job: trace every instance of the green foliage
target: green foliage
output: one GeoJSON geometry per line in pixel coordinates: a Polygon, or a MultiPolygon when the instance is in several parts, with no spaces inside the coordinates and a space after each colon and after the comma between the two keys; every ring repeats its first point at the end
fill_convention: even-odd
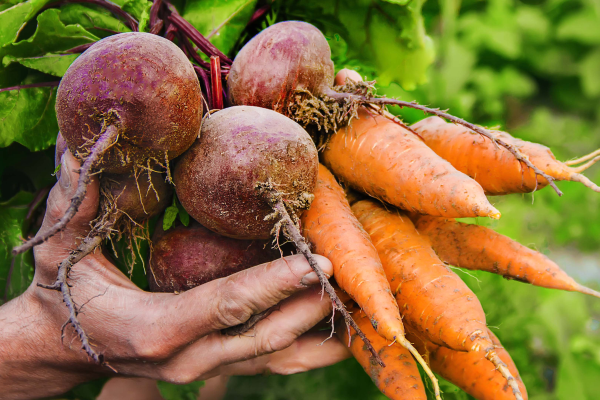
{"type": "Polygon", "coordinates": [[[17,296],[27,288],[32,279],[33,267],[33,258],[31,252],[24,253],[16,257],[12,257],[11,252],[13,247],[19,245],[26,229],[26,219],[29,209],[29,205],[33,199],[33,194],[28,192],[20,192],[8,201],[0,203],[0,304],[17,296]]]}
{"type": "Polygon", "coordinates": [[[204,381],[194,382],[189,384],[183,385],[178,385],[160,381],[157,381],[158,388],[162,397],[166,400],[195,400],[199,398],[198,396],[199,390],[204,384],[204,381]]]}
{"type": "Polygon", "coordinates": [[[37,12],[49,2],[49,0],[31,0],[15,5],[0,12],[0,47],[12,43],[16,40],[19,33],[30,19],[34,17],[37,12]]]}
{"type": "Polygon", "coordinates": [[[234,46],[238,41],[240,35],[245,28],[253,13],[258,0],[204,0],[202,1],[187,1],[182,16],[195,26],[201,33],[209,38],[213,44],[226,54],[230,53],[234,46]]]}

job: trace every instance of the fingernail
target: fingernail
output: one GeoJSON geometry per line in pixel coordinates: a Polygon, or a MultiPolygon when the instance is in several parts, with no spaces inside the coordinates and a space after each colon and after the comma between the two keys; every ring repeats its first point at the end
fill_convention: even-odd
{"type": "Polygon", "coordinates": [[[300,282],[301,284],[306,286],[313,285],[317,283],[319,283],[319,279],[316,273],[314,272],[310,272],[303,277],[300,282]]]}
{"type": "Polygon", "coordinates": [[[66,189],[70,188],[71,184],[71,177],[69,171],[66,170],[67,168],[65,157],[65,153],[61,158],[61,168],[59,178],[59,182],[60,186],[64,189],[66,189]]]}

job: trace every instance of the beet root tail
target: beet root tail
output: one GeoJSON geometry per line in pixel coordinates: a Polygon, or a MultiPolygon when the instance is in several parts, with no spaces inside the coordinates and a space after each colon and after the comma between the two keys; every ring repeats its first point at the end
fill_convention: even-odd
{"type": "Polygon", "coordinates": [[[71,204],[61,219],[54,225],[44,232],[40,232],[33,238],[14,248],[12,252],[15,255],[22,253],[44,242],[57,233],[63,230],[70,221],[76,214],[85,197],[87,191],[87,187],[91,179],[91,174],[108,148],[114,144],[118,138],[118,130],[114,125],[110,125],[106,129],[100,136],[90,150],[90,152],[81,168],[76,191],[71,200],[71,204]]]}
{"type": "Polygon", "coordinates": [[[274,211],[275,212],[266,218],[277,220],[274,229],[274,234],[278,235],[281,230],[286,238],[293,242],[297,250],[304,255],[309,264],[318,277],[323,289],[329,296],[333,304],[333,308],[341,313],[345,321],[347,326],[351,326],[355,330],[377,362],[384,368],[385,364],[366,336],[354,321],[344,305],[337,295],[328,278],[319,266],[311,252],[299,229],[288,211],[280,194],[269,185],[267,184],[265,188],[261,188],[265,193],[274,211]]]}

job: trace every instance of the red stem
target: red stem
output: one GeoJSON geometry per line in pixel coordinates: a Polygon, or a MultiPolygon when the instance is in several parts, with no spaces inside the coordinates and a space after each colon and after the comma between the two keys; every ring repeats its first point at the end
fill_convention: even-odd
{"type": "Polygon", "coordinates": [[[221,79],[220,58],[217,56],[212,56],[211,59],[210,67],[212,90],[213,102],[213,109],[223,109],[222,83],[221,79]]]}
{"type": "Polygon", "coordinates": [[[41,87],[49,87],[58,86],[60,82],[61,81],[54,81],[52,82],[47,82],[28,84],[24,85],[12,86],[14,87],[1,88],[0,91],[1,92],[13,90],[17,90],[30,88],[41,87]]]}

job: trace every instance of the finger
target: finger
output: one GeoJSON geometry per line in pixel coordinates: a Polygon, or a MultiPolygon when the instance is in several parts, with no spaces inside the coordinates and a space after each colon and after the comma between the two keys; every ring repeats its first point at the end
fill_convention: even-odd
{"type": "Polygon", "coordinates": [[[353,81],[355,82],[359,82],[363,80],[360,74],[357,72],[353,70],[347,69],[342,69],[336,74],[335,79],[335,85],[338,86],[342,86],[344,85],[347,78],[349,78],[353,81]]]}
{"type": "Polygon", "coordinates": [[[294,295],[281,303],[278,310],[273,311],[268,317],[261,321],[251,330],[241,335],[233,337],[216,334],[209,335],[202,340],[183,351],[158,369],[159,379],[173,380],[178,383],[181,379],[190,380],[205,378],[207,371],[213,371],[221,365],[252,359],[268,353],[282,350],[292,345],[294,341],[331,312],[331,301],[328,297],[323,298],[319,288],[315,287],[294,295]]]}
{"type": "MultiPolygon", "coordinates": [[[[99,203],[99,187],[98,180],[94,177],[88,187],[86,196],[77,213],[62,232],[57,233],[47,241],[34,248],[36,262],[41,262],[41,266],[50,265],[54,267],[61,261],[79,244],[81,238],[85,237],[90,228],[90,221],[96,217],[99,203]]],[[[63,155],[61,161],[61,175],[56,185],[52,189],[48,198],[46,212],[40,232],[45,231],[55,224],[65,213],[77,188],[80,164],[68,150],[63,155]]]]}
{"type": "Polygon", "coordinates": [[[332,365],[349,358],[351,354],[349,350],[335,335],[331,337],[330,331],[307,333],[301,336],[290,346],[283,350],[248,360],[226,365],[219,369],[220,374],[229,376],[242,375],[252,375],[268,373],[287,375],[304,372],[332,365]]]}
{"type": "MultiPolygon", "coordinates": [[[[151,313],[138,315],[140,329],[135,332],[136,338],[133,342],[139,351],[147,353],[147,357],[165,358],[203,336],[216,331],[243,323],[251,317],[277,304],[291,295],[318,283],[318,278],[302,255],[296,255],[283,258],[242,271],[225,278],[212,281],[178,295],[162,295],[168,296],[166,300],[155,303],[157,308],[151,313]],[[149,319],[149,315],[156,316],[149,319]]],[[[332,265],[326,258],[315,255],[318,264],[327,276],[332,274],[332,265]]]]}
{"type": "Polygon", "coordinates": [[[64,138],[60,132],[59,132],[57,136],[55,148],[55,168],[58,168],[56,175],[57,180],[60,179],[60,175],[61,171],[58,167],[62,162],[62,157],[67,149],[67,144],[64,138]]]}

